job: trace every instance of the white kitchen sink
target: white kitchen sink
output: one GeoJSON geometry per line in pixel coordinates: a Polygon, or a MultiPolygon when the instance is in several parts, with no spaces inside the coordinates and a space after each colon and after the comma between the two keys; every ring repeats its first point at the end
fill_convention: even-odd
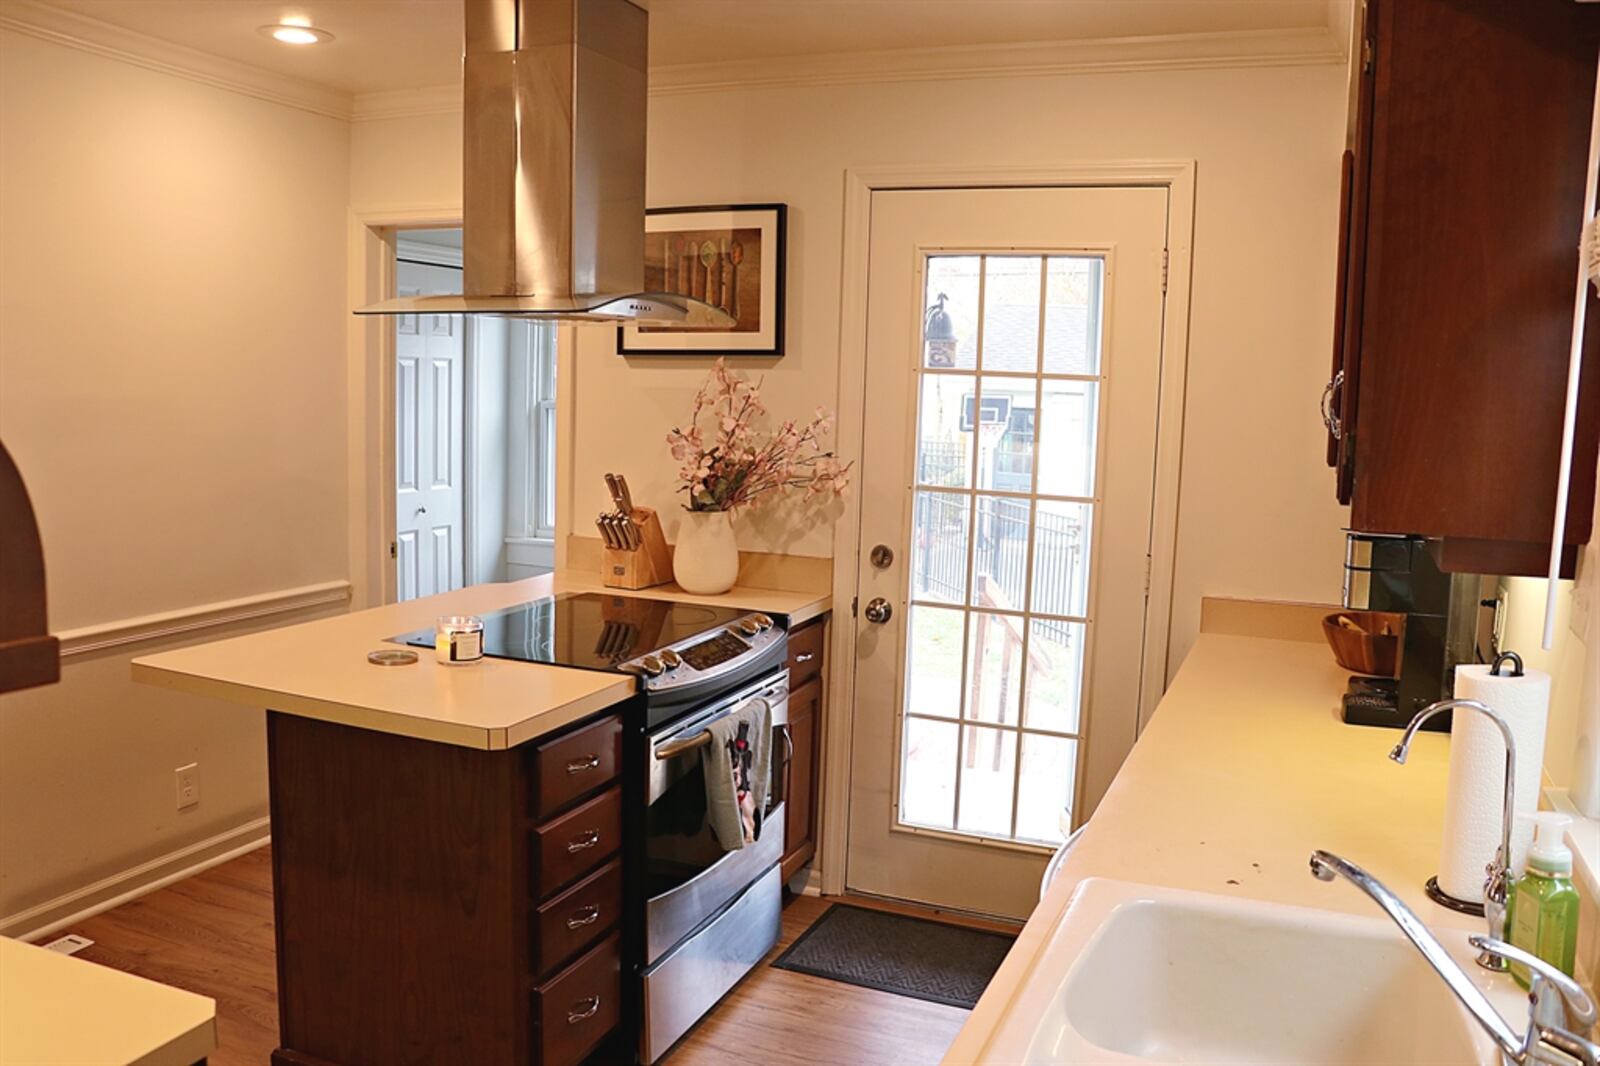
{"type": "MultiPolygon", "coordinates": [[[[984,1061],[999,1063],[1093,1063],[1322,1064],[1499,1063],[1495,1048],[1411,944],[1382,914],[1372,918],[1089,878],[1080,884],[1045,948],[983,1054],[984,1061]]],[[[1521,995],[1509,979],[1475,970],[1464,930],[1440,935],[1448,950],[1477,980],[1506,1017],[1519,1020],[1527,1014],[1521,995]]]]}

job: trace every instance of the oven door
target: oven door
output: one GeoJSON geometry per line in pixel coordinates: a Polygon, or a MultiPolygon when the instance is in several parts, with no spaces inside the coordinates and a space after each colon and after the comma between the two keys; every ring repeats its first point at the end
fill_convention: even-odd
{"type": "Polygon", "coordinates": [[[722,700],[684,716],[650,736],[645,844],[647,881],[645,965],[650,966],[724,908],[782,857],[784,824],[783,794],[790,754],[787,671],[780,670],[722,700]],[[708,819],[702,752],[710,737],[704,729],[717,719],[738,712],[756,700],[768,704],[773,731],[768,798],[756,841],[736,851],[725,851],[715,839],[708,819]]]}

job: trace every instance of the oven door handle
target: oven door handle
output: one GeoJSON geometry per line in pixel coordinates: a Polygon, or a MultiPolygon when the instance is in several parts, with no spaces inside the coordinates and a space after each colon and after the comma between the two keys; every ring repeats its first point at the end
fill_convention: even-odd
{"type": "MultiPolygon", "coordinates": [[[[664,761],[693,750],[709,745],[713,740],[708,728],[685,738],[669,740],[655,747],[654,753],[655,759],[664,761]]],[[[760,703],[771,715],[772,705],[767,697],[757,696],[721,714],[717,715],[704,724],[708,726],[744,709],[752,703],[760,703]]]]}

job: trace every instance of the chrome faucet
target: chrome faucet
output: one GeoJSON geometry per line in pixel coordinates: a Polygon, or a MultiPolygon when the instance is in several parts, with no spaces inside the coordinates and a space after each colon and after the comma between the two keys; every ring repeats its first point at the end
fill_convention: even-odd
{"type": "Polygon", "coordinates": [[[1597,1016],[1595,1004],[1579,984],[1543,960],[1492,937],[1474,936],[1468,941],[1483,954],[1529,967],[1531,979],[1530,1014],[1527,1030],[1520,1038],[1468,975],[1406,904],[1383,884],[1359,866],[1329,852],[1317,850],[1310,857],[1310,870],[1319,880],[1330,882],[1340,875],[1361,889],[1388,914],[1511,1063],[1568,1066],[1575,1061],[1586,1066],[1600,1066],[1600,1047],[1588,1038],[1597,1016]]]}
{"type": "MultiPolygon", "coordinates": [[[[1468,709],[1482,713],[1498,726],[1506,746],[1501,841],[1494,857],[1486,868],[1483,911],[1487,921],[1489,938],[1499,941],[1505,936],[1510,877],[1511,845],[1515,798],[1515,742],[1509,723],[1494,709],[1479,701],[1467,699],[1450,699],[1436,702],[1419,711],[1406,728],[1400,740],[1389,753],[1389,758],[1403,766],[1416,733],[1428,719],[1447,710],[1468,709]]],[[[1508,968],[1503,956],[1485,951],[1478,956],[1476,963],[1486,969],[1501,972],[1508,968]]],[[[1430,896],[1438,900],[1445,893],[1431,880],[1428,886],[1430,896]]]]}

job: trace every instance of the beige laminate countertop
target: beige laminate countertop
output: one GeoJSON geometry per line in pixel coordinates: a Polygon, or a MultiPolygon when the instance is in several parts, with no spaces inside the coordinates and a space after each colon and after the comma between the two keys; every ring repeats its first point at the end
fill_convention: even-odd
{"type": "Polygon", "coordinates": [[[1203,633],[1062,868],[946,1056],[945,1063],[979,1062],[1008,1005],[1025,982],[1052,976],[1035,973],[1035,965],[1079,881],[1092,876],[1374,916],[1382,912],[1353,885],[1315,881],[1307,869],[1311,851],[1324,848],[1361,865],[1391,887],[1430,927],[1480,929],[1483,921],[1442,908],[1425,897],[1424,882],[1437,871],[1446,791],[1449,737],[1436,733],[1419,734],[1404,767],[1387,759],[1398,730],[1345,725],[1338,717],[1338,699],[1348,679],[1322,644],[1203,633]]]}
{"type": "Polygon", "coordinates": [[[119,971],[8,938],[0,938],[0,1066],[191,1066],[217,1050],[214,1000],[119,971]]]}
{"type": "Polygon", "coordinates": [[[636,688],[633,678],[623,675],[487,658],[470,666],[442,666],[425,650],[413,666],[381,667],[367,663],[368,651],[388,647],[392,636],[431,626],[439,615],[482,614],[555,594],[598,591],[655,599],[672,599],[784,614],[796,625],[827,612],[832,601],[825,595],[737,587],[720,596],[693,596],[670,585],[635,591],[604,589],[596,575],[559,573],[506,583],[475,586],[435,596],[141,657],[131,664],[135,681],[322,720],[480,749],[501,750],[542,736],[627,698],[636,688]]]}

